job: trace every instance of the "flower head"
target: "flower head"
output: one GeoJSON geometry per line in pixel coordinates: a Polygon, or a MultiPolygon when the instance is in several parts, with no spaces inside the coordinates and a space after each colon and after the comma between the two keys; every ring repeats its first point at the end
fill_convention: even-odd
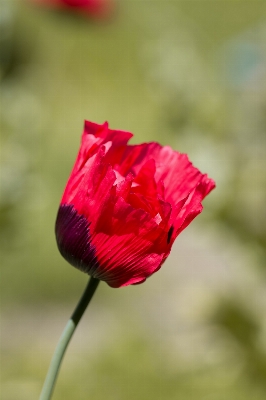
{"type": "Polygon", "coordinates": [[[113,7],[113,0],[32,0],[34,3],[43,5],[57,9],[64,9],[82,14],[85,16],[99,18],[109,15],[113,7]]]}
{"type": "Polygon", "coordinates": [[[132,145],[126,144],[133,134],[127,132],[109,129],[107,123],[100,125],[86,120],[80,149],[61,201],[56,222],[56,238],[60,252],[69,263],[88,274],[106,282],[112,287],[119,287],[143,282],[151,275],[159,269],[169,254],[174,241],[179,234],[202,210],[201,200],[215,187],[214,181],[194,167],[187,156],[155,142],[132,145]]]}

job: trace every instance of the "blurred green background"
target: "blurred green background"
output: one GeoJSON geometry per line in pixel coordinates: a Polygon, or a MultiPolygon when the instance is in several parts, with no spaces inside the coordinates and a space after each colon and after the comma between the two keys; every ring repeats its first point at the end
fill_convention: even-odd
{"type": "Polygon", "coordinates": [[[204,201],[205,210],[177,240],[169,258],[161,270],[142,285],[113,290],[102,283],[80,324],[66,355],[54,395],[54,400],[146,400],[150,398],[157,400],[264,400],[266,395],[266,268],[266,135],[266,1],[216,1],[120,0],[111,18],[105,21],[93,21],[66,13],[46,10],[23,1],[0,0],[1,150],[1,191],[0,214],[1,242],[1,400],[37,400],[55,346],[63,328],[87,282],[87,277],[67,264],[57,250],[54,235],[54,223],[59,202],[78,150],[84,119],[100,123],[107,120],[113,129],[129,130],[135,134],[133,142],[158,141],[188,154],[195,165],[217,181],[217,189],[204,201]]]}

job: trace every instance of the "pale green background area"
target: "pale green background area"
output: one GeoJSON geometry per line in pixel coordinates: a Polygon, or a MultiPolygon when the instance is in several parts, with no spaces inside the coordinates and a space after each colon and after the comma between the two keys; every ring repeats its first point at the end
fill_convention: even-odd
{"type": "Polygon", "coordinates": [[[88,21],[66,14],[48,12],[18,1],[0,2],[1,20],[1,183],[0,223],[1,231],[1,399],[10,400],[37,399],[53,351],[64,325],[86,284],[86,276],[68,265],[58,253],[54,236],[54,222],[59,202],[78,150],[84,119],[100,123],[108,121],[111,128],[134,132],[133,143],[155,140],[187,153],[196,165],[216,180],[217,188],[204,203],[205,210],[177,240],[171,255],[161,270],[142,285],[112,290],[105,283],[101,284],[75,335],[65,358],[53,399],[128,400],[134,399],[177,400],[264,399],[266,375],[265,264],[266,242],[265,217],[266,185],[265,163],[266,93],[266,3],[262,1],[121,1],[111,20],[101,23],[88,21]]]}

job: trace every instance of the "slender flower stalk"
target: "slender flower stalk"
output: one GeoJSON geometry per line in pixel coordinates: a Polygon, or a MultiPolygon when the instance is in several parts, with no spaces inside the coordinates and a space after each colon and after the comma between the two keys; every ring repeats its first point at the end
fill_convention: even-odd
{"type": "Polygon", "coordinates": [[[65,328],[61,336],[55,351],[47,374],[41,394],[39,400],[50,400],[52,396],[53,391],[55,384],[59,371],[65,352],[73,334],[81,318],[89,303],[92,298],[95,291],[100,281],[98,279],[91,277],[83,294],[78,304],[71,317],[67,323],[65,328]]]}

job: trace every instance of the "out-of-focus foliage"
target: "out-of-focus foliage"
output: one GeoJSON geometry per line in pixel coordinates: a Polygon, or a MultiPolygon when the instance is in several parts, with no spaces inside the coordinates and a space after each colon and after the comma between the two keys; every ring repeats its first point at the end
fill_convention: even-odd
{"type": "Polygon", "coordinates": [[[54,397],[60,399],[136,399],[174,400],[179,398],[192,400],[211,399],[261,400],[265,399],[266,365],[265,275],[266,241],[266,160],[265,156],[266,140],[266,4],[258,1],[243,2],[213,1],[139,1],[121,0],[111,20],[103,22],[84,20],[70,14],[42,10],[24,1],[0,0],[1,175],[0,226],[1,248],[2,380],[1,387],[4,400],[37,398],[57,339],[85,284],[86,277],[64,262],[56,247],[53,230],[58,204],[78,148],[84,118],[100,123],[107,119],[113,128],[135,132],[134,142],[156,140],[188,153],[194,164],[217,181],[217,188],[205,202],[204,212],[178,240],[169,259],[162,269],[143,285],[116,290],[101,285],[80,326],[66,356],[54,397]]]}

